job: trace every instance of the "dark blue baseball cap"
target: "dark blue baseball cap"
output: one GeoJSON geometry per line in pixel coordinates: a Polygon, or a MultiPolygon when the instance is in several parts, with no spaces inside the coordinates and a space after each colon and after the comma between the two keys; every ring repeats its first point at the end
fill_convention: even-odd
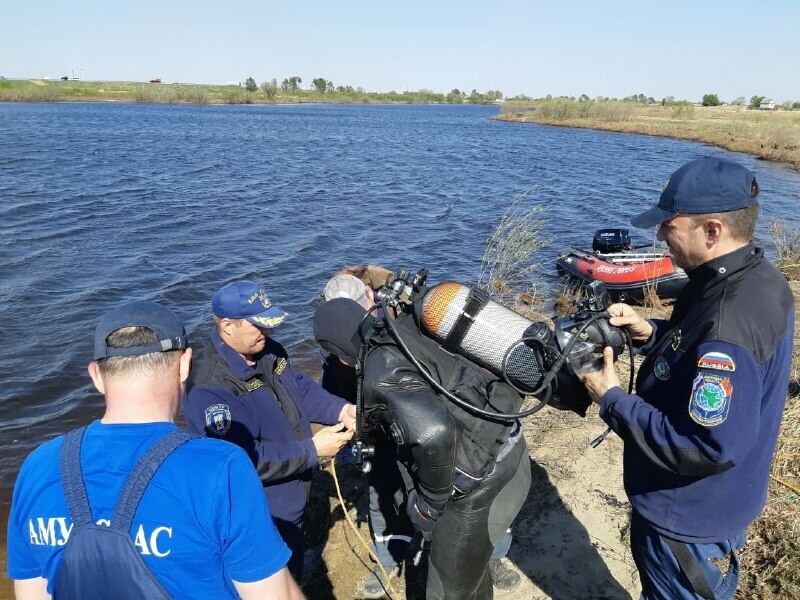
{"type": "Polygon", "coordinates": [[[264,288],[255,282],[247,279],[227,284],[215,293],[212,300],[212,313],[219,318],[244,319],[261,328],[273,328],[281,324],[289,314],[272,304],[264,288]]]}
{"type": "Polygon", "coordinates": [[[633,226],[639,228],[647,228],[655,226],[679,214],[709,214],[735,211],[758,203],[754,191],[755,174],[743,166],[735,162],[717,158],[704,158],[689,162],[674,172],[666,184],[657,205],[634,217],[630,221],[633,226]]]}
{"type": "Polygon", "coordinates": [[[107,313],[101,317],[95,329],[94,350],[94,359],[99,360],[110,357],[133,356],[185,348],[189,345],[183,323],[171,310],[152,302],[146,301],[138,301],[123,305],[107,313]],[[146,327],[156,334],[158,341],[147,345],[121,348],[107,346],[107,337],[114,332],[125,327],[146,327]]]}

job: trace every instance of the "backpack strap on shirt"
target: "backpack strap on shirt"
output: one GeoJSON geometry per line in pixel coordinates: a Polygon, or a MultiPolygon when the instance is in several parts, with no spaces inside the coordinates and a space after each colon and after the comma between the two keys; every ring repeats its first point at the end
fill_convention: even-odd
{"type": "Polygon", "coordinates": [[[91,524],[93,520],[83,477],[80,456],[82,442],[87,426],[72,430],[65,435],[62,444],[59,461],[60,473],[63,488],[72,522],[77,525],[91,524]]]}
{"type": "Polygon", "coordinates": [[[177,428],[163,436],[151,446],[134,467],[124,485],[120,495],[111,520],[111,527],[127,534],[130,529],[134,515],[143,496],[151,480],[162,463],[179,447],[191,439],[201,437],[177,428]]]}

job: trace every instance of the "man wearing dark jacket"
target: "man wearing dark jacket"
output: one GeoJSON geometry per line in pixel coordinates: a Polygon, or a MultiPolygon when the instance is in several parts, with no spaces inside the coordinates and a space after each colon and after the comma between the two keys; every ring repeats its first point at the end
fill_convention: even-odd
{"type": "Polygon", "coordinates": [[[666,242],[678,266],[687,270],[690,281],[677,301],[670,320],[645,321],[624,303],[610,306],[611,325],[625,327],[646,358],[639,371],[636,396],[622,391],[607,348],[605,370],[585,376],[585,384],[606,423],[624,439],[624,484],[633,508],[631,543],[645,599],[732,599],[738,584],[739,565],[737,551],[745,542],[745,530],[765,505],[770,465],[778,434],[788,386],[794,325],[794,301],[787,282],[751,241],[759,208],[757,202],[758,187],[754,174],[737,163],[719,159],[699,159],[686,164],[672,175],[657,205],[630,221],[637,227],[658,226],[658,239],[666,242]],[[730,557],[725,576],[710,559],[730,557]]]}
{"type": "MultiPolygon", "coordinates": [[[[406,511],[413,525],[430,545],[426,599],[431,600],[489,600],[494,596],[488,566],[495,546],[502,540],[526,498],[531,482],[530,461],[519,421],[486,420],[440,396],[409,360],[385,328],[377,327],[369,334],[363,369],[364,430],[389,443],[379,445],[382,451],[391,449],[404,468],[408,489],[406,511]]],[[[420,333],[410,313],[402,313],[392,323],[406,345],[437,382],[475,408],[505,413],[518,412],[523,398],[499,378],[459,356],[445,351],[434,341],[420,333]]],[[[315,336],[324,349],[353,365],[360,349],[359,324],[367,317],[365,309],[348,298],[337,298],[320,305],[314,317],[315,336]]]]}
{"type": "Polygon", "coordinates": [[[240,446],[248,453],[262,480],[275,524],[292,551],[289,570],[297,580],[301,580],[304,543],[302,523],[313,469],[321,457],[331,457],[351,439],[356,407],[325,391],[306,375],[293,369],[282,346],[270,338],[273,328],[282,323],[288,314],[272,304],[264,289],[254,282],[245,280],[227,284],[215,294],[212,301],[215,327],[191,375],[184,410],[189,429],[195,433],[227,440],[240,446]],[[312,436],[311,422],[336,425],[322,429],[312,436]]]}

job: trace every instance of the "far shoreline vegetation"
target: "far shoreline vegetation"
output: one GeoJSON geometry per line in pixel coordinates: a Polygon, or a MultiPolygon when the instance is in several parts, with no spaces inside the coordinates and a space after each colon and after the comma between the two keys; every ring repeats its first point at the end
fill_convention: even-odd
{"type": "Polygon", "coordinates": [[[440,104],[491,104],[504,96],[498,89],[479,92],[474,89],[470,92],[454,89],[447,93],[441,93],[430,90],[373,92],[347,85],[336,85],[323,78],[315,78],[307,89],[302,87],[303,80],[298,75],[284,79],[280,84],[276,79],[258,84],[252,77],[241,83],[225,84],[201,84],[163,83],[157,79],[145,82],[21,79],[7,79],[0,77],[0,102],[45,102],[110,101],[140,103],[186,104],[280,104],[313,103],[366,104],[375,103],[440,104]]]}
{"type": "Polygon", "coordinates": [[[638,100],[633,97],[625,100],[601,99],[548,98],[531,101],[509,101],[502,104],[497,120],[592,129],[684,139],[702,142],[737,152],[749,153],[765,160],[785,163],[800,171],[800,102],[787,102],[778,109],[765,110],[758,107],[764,97],[753,97],[749,106],[739,103],[724,105],[712,95],[716,102],[696,104],[685,101],[664,100],[660,103],[638,100]]]}

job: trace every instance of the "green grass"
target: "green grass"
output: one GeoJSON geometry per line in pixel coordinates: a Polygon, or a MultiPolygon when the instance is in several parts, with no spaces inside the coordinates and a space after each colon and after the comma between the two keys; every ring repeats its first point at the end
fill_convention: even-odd
{"type": "Polygon", "coordinates": [[[111,101],[152,103],[233,104],[308,103],[401,103],[414,104],[447,103],[447,96],[427,90],[399,92],[370,92],[355,90],[322,93],[311,90],[299,90],[292,92],[280,91],[269,101],[263,91],[249,92],[237,85],[176,84],[132,82],[53,81],[0,79],[0,102],[73,101],[111,101]]]}

